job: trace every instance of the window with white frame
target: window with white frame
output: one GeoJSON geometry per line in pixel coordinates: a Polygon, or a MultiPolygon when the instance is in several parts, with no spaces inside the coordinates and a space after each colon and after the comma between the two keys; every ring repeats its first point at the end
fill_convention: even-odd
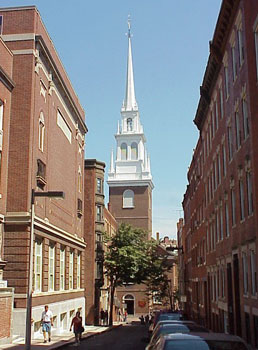
{"type": "Polygon", "coordinates": [[[217,156],[217,165],[218,179],[218,184],[222,183],[221,182],[221,170],[220,157],[220,153],[218,153],[217,156]]]}
{"type": "Polygon", "coordinates": [[[254,250],[250,250],[250,258],[251,276],[251,289],[252,295],[256,295],[257,291],[257,278],[256,261],[256,254],[254,250]]]}
{"type": "Polygon", "coordinates": [[[237,66],[236,51],[235,43],[234,43],[231,49],[232,55],[232,63],[233,77],[233,81],[235,81],[237,76],[237,66]]]}
{"type": "Polygon", "coordinates": [[[125,190],[123,194],[123,208],[133,208],[134,206],[134,193],[133,191],[128,189],[129,190],[125,190]]]}
{"type": "Polygon", "coordinates": [[[218,105],[217,100],[216,98],[215,105],[215,120],[216,130],[218,130],[218,105]]]}
{"type": "Polygon", "coordinates": [[[215,220],[216,218],[216,242],[219,242],[220,236],[220,224],[219,217],[219,213],[220,212],[216,211],[215,220]]]}
{"type": "Polygon", "coordinates": [[[239,180],[239,192],[240,208],[240,219],[241,221],[244,220],[245,216],[244,205],[245,207],[244,202],[244,191],[243,180],[241,177],[239,180]]]}
{"type": "Polygon", "coordinates": [[[231,213],[232,225],[233,227],[236,223],[236,203],[235,192],[234,188],[231,188],[231,213]]]}
{"type": "Polygon", "coordinates": [[[35,256],[34,275],[34,292],[40,292],[42,288],[42,245],[43,245],[41,240],[35,240],[35,252],[34,256],[35,256]]]}
{"type": "Polygon", "coordinates": [[[70,251],[69,256],[69,289],[73,289],[73,274],[74,258],[74,252],[72,251],[70,251]]]}
{"type": "Polygon", "coordinates": [[[242,255],[242,260],[243,276],[243,293],[246,294],[248,293],[248,267],[247,256],[246,252],[243,252],[242,255]]]}
{"type": "Polygon", "coordinates": [[[60,290],[64,290],[65,288],[65,248],[63,247],[61,247],[60,252],[60,290]]]}
{"type": "Polygon", "coordinates": [[[55,262],[55,248],[54,244],[51,243],[49,246],[49,265],[48,282],[48,289],[49,291],[53,291],[54,290],[54,286],[55,262]]]}
{"type": "Polygon", "coordinates": [[[229,237],[229,214],[228,203],[226,200],[225,204],[224,208],[225,206],[225,233],[226,237],[229,237]]]}
{"type": "Polygon", "coordinates": [[[243,40],[242,23],[237,30],[238,49],[239,57],[239,66],[241,67],[243,63],[244,59],[244,49],[243,40]]]}
{"type": "Polygon", "coordinates": [[[252,181],[252,175],[251,171],[247,171],[246,174],[246,181],[247,189],[248,207],[248,215],[251,215],[253,212],[253,198],[252,181]]]}
{"type": "Polygon", "coordinates": [[[224,114],[224,110],[223,101],[224,103],[223,98],[223,94],[222,85],[219,89],[220,103],[220,115],[221,119],[223,118],[224,114]]]}
{"type": "Polygon", "coordinates": [[[81,288],[80,287],[81,270],[81,253],[79,252],[77,256],[77,289],[81,288]]]}
{"type": "Polygon", "coordinates": [[[102,222],[102,207],[101,205],[97,205],[96,208],[96,220],[100,222],[101,220],[102,222]]]}
{"type": "Polygon", "coordinates": [[[103,192],[103,182],[101,178],[97,178],[97,193],[102,194],[103,192]]]}
{"type": "Polygon", "coordinates": [[[226,150],[225,143],[223,143],[222,145],[222,149],[223,165],[223,176],[225,176],[227,171],[227,163],[226,150]]]}
{"type": "Polygon", "coordinates": [[[225,87],[226,99],[228,99],[229,95],[229,83],[228,70],[228,66],[226,66],[228,65],[224,66],[224,77],[225,87]]]}
{"type": "Polygon", "coordinates": [[[43,153],[44,149],[44,139],[45,127],[45,123],[44,116],[43,112],[40,112],[39,121],[39,148],[43,153]]]}
{"type": "Polygon", "coordinates": [[[81,168],[79,165],[78,174],[78,192],[80,192],[81,194],[82,190],[82,175],[81,168]]]}
{"type": "Polygon", "coordinates": [[[236,149],[239,149],[241,145],[241,130],[240,125],[239,114],[237,110],[235,113],[235,123],[236,139],[236,149]]]}
{"type": "Polygon", "coordinates": [[[242,107],[243,119],[243,123],[244,139],[246,139],[248,137],[249,133],[249,123],[248,112],[246,99],[244,99],[246,98],[242,99],[242,107]]]}
{"type": "Polygon", "coordinates": [[[228,152],[229,160],[230,162],[233,156],[233,144],[232,131],[232,127],[230,126],[229,125],[227,129],[228,139],[228,152]]]}
{"type": "Polygon", "coordinates": [[[224,233],[223,230],[224,232],[223,227],[223,209],[221,205],[219,210],[220,216],[220,240],[223,240],[224,233]]]}

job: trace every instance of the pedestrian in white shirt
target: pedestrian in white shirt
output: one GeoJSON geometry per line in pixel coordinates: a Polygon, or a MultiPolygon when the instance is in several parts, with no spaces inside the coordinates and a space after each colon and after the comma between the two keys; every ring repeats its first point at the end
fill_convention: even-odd
{"type": "Polygon", "coordinates": [[[48,309],[48,305],[45,305],[45,311],[43,311],[41,321],[42,325],[42,329],[44,338],[44,343],[48,342],[47,341],[47,334],[48,332],[48,337],[49,343],[51,340],[51,326],[53,326],[53,316],[52,312],[48,309]]]}

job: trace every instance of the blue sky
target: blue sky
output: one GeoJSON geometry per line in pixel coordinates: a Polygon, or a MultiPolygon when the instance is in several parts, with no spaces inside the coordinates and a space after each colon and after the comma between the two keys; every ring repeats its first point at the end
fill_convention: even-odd
{"type": "MultiPolygon", "coordinates": [[[[159,231],[161,236],[176,237],[176,223],[179,217],[183,215],[181,204],[187,183],[187,171],[198,136],[198,131],[193,122],[199,99],[199,88],[202,82],[209,52],[209,42],[212,38],[222,0],[93,0],[36,0],[32,2],[20,0],[1,0],[1,7],[36,5],[51,37],[77,94],[86,112],[86,121],[89,131],[86,137],[86,157],[105,161],[108,171],[111,149],[116,147],[114,136],[120,116],[120,110],[125,92],[127,49],[127,15],[131,14],[132,42],[136,97],[140,112],[140,116],[147,140],[147,148],[151,157],[151,168],[155,187],[153,193],[153,233],[159,231]]],[[[108,188],[106,184],[106,200],[108,197],[108,188]]]]}

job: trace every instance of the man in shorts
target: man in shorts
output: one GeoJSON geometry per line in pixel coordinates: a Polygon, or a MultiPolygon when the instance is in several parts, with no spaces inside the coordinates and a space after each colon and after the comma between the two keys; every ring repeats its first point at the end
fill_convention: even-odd
{"type": "Polygon", "coordinates": [[[47,334],[48,332],[48,337],[49,343],[51,340],[51,326],[53,326],[53,316],[52,312],[48,309],[48,305],[45,305],[45,309],[42,314],[41,322],[42,324],[42,328],[44,339],[44,343],[48,342],[47,341],[47,334]]]}

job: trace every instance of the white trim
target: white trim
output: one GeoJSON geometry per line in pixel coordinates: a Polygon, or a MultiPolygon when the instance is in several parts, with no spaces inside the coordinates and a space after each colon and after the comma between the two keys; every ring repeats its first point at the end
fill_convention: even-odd
{"type": "MultiPolygon", "coordinates": [[[[22,34],[9,34],[1,35],[2,39],[6,42],[15,41],[35,40],[35,33],[26,33],[22,34]]],[[[3,10],[2,8],[1,11],[3,10]]]]}
{"type": "Polygon", "coordinates": [[[111,180],[111,179],[107,181],[107,184],[111,187],[125,187],[144,186],[148,186],[152,188],[153,190],[154,186],[152,182],[152,180],[143,180],[133,181],[131,182],[127,180],[111,180]]]}
{"type": "Polygon", "coordinates": [[[31,54],[35,56],[36,58],[36,51],[33,49],[24,49],[20,50],[14,50],[12,51],[13,55],[26,55],[31,54]]]}
{"type": "Polygon", "coordinates": [[[85,243],[77,237],[76,237],[70,233],[61,229],[54,225],[49,223],[46,223],[46,221],[38,217],[35,217],[35,226],[37,226],[41,228],[46,229],[51,232],[57,235],[62,238],[67,239],[71,242],[75,243],[83,248],[87,247],[86,246],[86,243],[85,243]],[[40,222],[36,222],[37,219],[40,222]]]}

